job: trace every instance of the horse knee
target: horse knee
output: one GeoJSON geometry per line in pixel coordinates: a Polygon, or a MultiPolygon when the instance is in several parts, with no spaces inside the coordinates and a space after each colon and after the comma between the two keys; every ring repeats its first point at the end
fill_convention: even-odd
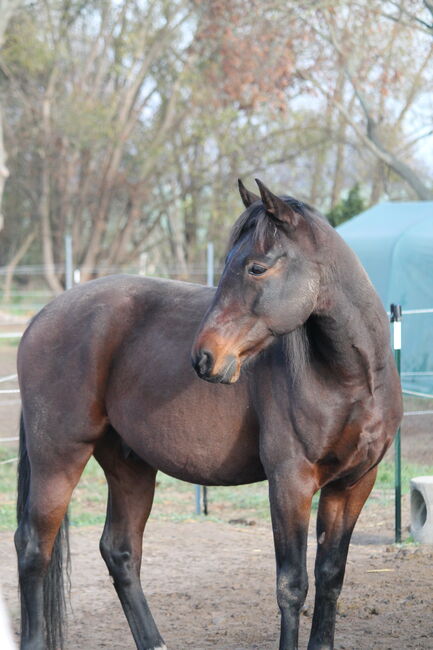
{"type": "Polygon", "coordinates": [[[303,605],[305,601],[308,589],[308,580],[306,572],[294,579],[290,579],[290,576],[282,574],[277,577],[277,602],[280,609],[283,610],[290,608],[299,611],[303,605]]]}
{"type": "Polygon", "coordinates": [[[117,584],[121,583],[122,585],[127,586],[136,578],[137,572],[132,552],[128,548],[114,545],[112,541],[110,541],[103,537],[100,542],[100,552],[107,566],[108,570],[114,581],[117,584]]]}

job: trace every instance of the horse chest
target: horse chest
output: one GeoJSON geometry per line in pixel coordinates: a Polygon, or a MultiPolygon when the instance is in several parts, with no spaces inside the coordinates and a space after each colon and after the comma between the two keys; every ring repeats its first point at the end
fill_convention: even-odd
{"type": "Polygon", "coordinates": [[[324,448],[320,457],[316,462],[317,479],[320,487],[332,481],[344,478],[350,481],[362,475],[380,460],[389,443],[390,438],[386,434],[384,427],[379,423],[374,423],[367,418],[365,420],[351,421],[342,428],[338,435],[332,437],[324,448]]]}
{"type": "Polygon", "coordinates": [[[326,395],[318,390],[293,394],[284,403],[279,399],[280,408],[275,408],[275,401],[262,397],[260,401],[260,408],[262,415],[261,427],[262,451],[267,466],[272,467],[282,462],[302,462],[306,460],[315,467],[318,487],[343,477],[361,475],[382,457],[392,438],[393,432],[384,421],[381,408],[369,399],[352,405],[345,395],[334,392],[326,395]]]}

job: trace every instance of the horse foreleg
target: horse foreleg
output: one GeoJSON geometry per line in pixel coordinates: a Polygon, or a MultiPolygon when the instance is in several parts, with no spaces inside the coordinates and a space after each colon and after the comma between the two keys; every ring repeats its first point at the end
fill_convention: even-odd
{"type": "Polygon", "coordinates": [[[109,490],[106,521],[100,544],[101,554],[106,563],[135,641],[138,650],[156,650],[165,648],[164,642],[157,628],[142,590],[140,576],[143,532],[152,507],[154,492],[156,471],[133,455],[125,459],[120,443],[112,438],[110,447],[104,444],[95,450],[95,456],[104,470],[107,479],[109,490]]]}
{"type": "Polygon", "coordinates": [[[308,525],[312,498],[314,491],[313,480],[307,476],[302,476],[299,468],[287,463],[280,466],[269,474],[269,491],[276,559],[277,579],[277,600],[281,614],[281,623],[280,650],[296,650],[298,646],[298,632],[300,611],[304,603],[308,588],[308,580],[306,568],[306,558],[308,525]]]}
{"type": "Polygon", "coordinates": [[[353,486],[344,488],[337,485],[329,485],[323,488],[321,492],[317,521],[317,535],[318,543],[315,570],[316,591],[314,612],[311,633],[308,650],[332,650],[334,646],[334,636],[337,600],[342,587],[344,576],[349,545],[352,532],[361,510],[374,484],[377,468],[374,468],[353,486]]]}

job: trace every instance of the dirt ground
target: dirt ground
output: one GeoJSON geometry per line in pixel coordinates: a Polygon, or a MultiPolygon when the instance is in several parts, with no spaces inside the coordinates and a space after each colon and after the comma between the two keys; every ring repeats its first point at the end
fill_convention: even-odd
{"type": "MultiPolygon", "coordinates": [[[[145,539],[142,581],[152,610],[169,650],[200,650],[208,647],[217,650],[268,650],[277,648],[279,619],[275,600],[273,547],[270,528],[262,525],[245,526],[206,522],[175,523],[150,521],[145,539]]],[[[433,547],[398,547],[382,543],[365,544],[368,536],[363,531],[372,527],[361,522],[350,551],[344,588],[339,603],[335,648],[339,650],[422,650],[433,649],[432,585],[433,547]]],[[[92,650],[98,648],[129,650],[135,647],[98,550],[99,530],[92,528],[72,529],[72,613],[69,617],[68,650],[92,650]]],[[[16,630],[18,625],[18,607],[15,566],[11,533],[0,533],[3,591],[16,630]]],[[[301,649],[306,648],[308,631],[311,623],[312,596],[310,592],[301,622],[301,649]]],[[[310,584],[314,542],[311,538],[309,554],[310,584]]]]}
{"type": "MultiPolygon", "coordinates": [[[[278,648],[279,617],[275,597],[275,573],[271,527],[260,522],[253,526],[192,520],[180,522],[156,521],[151,518],[145,535],[142,580],[151,608],[169,650],[200,650],[208,647],[217,650],[268,650],[278,648]]],[[[433,650],[433,546],[393,545],[393,508],[384,508],[379,494],[363,511],[351,545],[344,588],[339,603],[335,650],[433,650]]],[[[67,650],[94,650],[101,648],[128,650],[135,647],[115,593],[98,550],[99,527],[71,528],[72,560],[72,611],[69,615],[69,630],[67,650]]],[[[433,418],[427,417],[408,419],[404,429],[403,446],[405,457],[413,462],[431,463],[433,418]]],[[[19,621],[15,555],[11,532],[0,532],[1,586],[16,631],[19,621]]],[[[301,623],[301,649],[306,648],[311,619],[314,591],[313,568],[315,544],[312,521],[308,551],[310,589],[301,623]]],[[[11,402],[0,410],[0,437],[15,435],[19,406],[17,396],[2,396],[2,400],[11,402]]],[[[14,371],[15,349],[9,348],[1,353],[0,374],[4,376],[14,371]]],[[[409,521],[408,497],[403,500],[403,523],[406,528],[409,521]]],[[[13,387],[13,383],[5,382],[1,388],[13,387]]]]}

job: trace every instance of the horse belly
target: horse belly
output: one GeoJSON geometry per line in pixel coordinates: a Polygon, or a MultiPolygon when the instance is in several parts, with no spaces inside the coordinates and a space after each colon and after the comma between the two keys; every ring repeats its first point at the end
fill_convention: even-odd
{"type": "Polygon", "coordinates": [[[142,385],[140,391],[131,393],[120,401],[110,401],[107,409],[110,422],[125,442],[144,460],[152,466],[178,479],[206,485],[232,485],[249,483],[265,479],[264,471],[259,457],[258,426],[255,416],[247,400],[245,387],[224,386],[208,384],[192,376],[191,380],[178,391],[174,389],[176,382],[168,382],[168,377],[162,384],[142,385]]]}

